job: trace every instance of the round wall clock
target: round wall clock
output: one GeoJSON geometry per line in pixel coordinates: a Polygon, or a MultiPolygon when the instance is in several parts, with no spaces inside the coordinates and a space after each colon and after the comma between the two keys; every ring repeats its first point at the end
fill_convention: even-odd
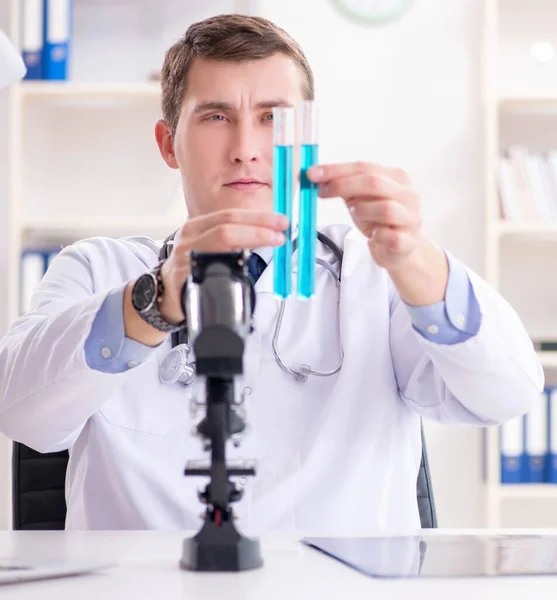
{"type": "Polygon", "coordinates": [[[406,14],[413,6],[414,0],[331,0],[337,9],[350,19],[361,24],[376,24],[395,20],[400,18],[406,14]]]}

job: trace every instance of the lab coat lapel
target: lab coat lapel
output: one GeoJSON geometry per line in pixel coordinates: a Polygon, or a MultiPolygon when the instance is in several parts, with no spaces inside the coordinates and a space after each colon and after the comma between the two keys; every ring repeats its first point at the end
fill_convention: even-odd
{"type": "Polygon", "coordinates": [[[280,300],[274,295],[274,262],[271,258],[271,260],[255,284],[256,300],[255,317],[254,321],[256,330],[261,334],[267,333],[270,328],[274,328],[277,318],[280,305],[280,300]]]}

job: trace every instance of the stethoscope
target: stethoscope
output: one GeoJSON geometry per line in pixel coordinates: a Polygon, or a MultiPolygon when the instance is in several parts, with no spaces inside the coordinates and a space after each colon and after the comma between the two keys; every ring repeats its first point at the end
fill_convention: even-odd
{"type": "MultiPolygon", "coordinates": [[[[317,256],[315,262],[325,269],[334,279],[338,291],[337,314],[337,335],[340,360],[334,369],[327,371],[321,371],[314,369],[308,364],[302,364],[297,370],[289,367],[281,357],[278,347],[278,342],[286,304],[286,300],[282,299],[278,315],[272,342],[273,353],[276,361],[281,369],[293,377],[296,381],[305,382],[309,375],[323,377],[332,376],[341,370],[344,358],[340,329],[340,292],[343,251],[336,243],[323,233],[317,232],[318,240],[332,252],[338,264],[336,271],[332,264],[317,256]]],[[[164,383],[171,384],[179,382],[187,386],[192,384],[195,380],[195,361],[190,360],[191,349],[188,343],[186,327],[171,334],[172,349],[161,362],[159,373],[160,380],[164,383]]],[[[159,260],[163,260],[168,258],[173,248],[175,232],[165,239],[159,254],[159,260]]],[[[293,241],[293,252],[297,250],[297,237],[293,241]]]]}

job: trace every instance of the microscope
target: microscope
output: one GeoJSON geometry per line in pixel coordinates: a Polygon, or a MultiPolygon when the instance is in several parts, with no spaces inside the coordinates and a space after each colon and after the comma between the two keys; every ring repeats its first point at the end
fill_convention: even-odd
{"type": "Polygon", "coordinates": [[[245,537],[236,528],[231,504],[241,499],[244,491],[229,480],[232,476],[255,476],[255,461],[243,460],[234,462],[226,460],[226,443],[231,437],[236,445],[245,431],[246,424],[236,402],[234,391],[234,377],[243,374],[243,357],[246,337],[252,332],[252,317],[255,307],[255,292],[247,272],[247,251],[227,253],[191,253],[191,273],[182,290],[182,308],[186,318],[188,339],[194,350],[197,376],[205,378],[206,413],[195,428],[210,456],[208,461],[187,461],[185,476],[208,476],[210,480],[203,491],[198,492],[199,500],[205,505],[204,522],[196,536],[184,540],[180,566],[184,569],[202,571],[236,571],[262,567],[259,540],[245,537]]]}

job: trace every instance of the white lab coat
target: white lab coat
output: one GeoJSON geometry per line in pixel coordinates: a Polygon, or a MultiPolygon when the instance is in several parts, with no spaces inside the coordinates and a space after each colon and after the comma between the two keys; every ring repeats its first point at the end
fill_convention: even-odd
{"type": "MultiPolygon", "coordinates": [[[[407,530],[419,527],[415,482],[421,458],[420,416],[446,423],[489,425],[526,413],[543,386],[543,373],[529,338],[513,309],[473,271],[469,273],[483,315],[480,333],[462,344],[443,345],[430,342],[413,330],[408,313],[385,270],[375,264],[359,231],[338,224],[323,231],[345,249],[340,298],[340,328],[345,357],[341,372],[328,378],[312,377],[302,384],[278,368],[271,347],[279,304],[273,293],[273,263],[258,280],[255,330],[247,340],[244,377],[237,382],[238,390],[248,385],[252,390],[245,403],[251,431],[239,448],[228,448],[228,456],[257,459],[257,476],[242,482],[245,496],[235,507],[242,531],[258,533],[273,529],[329,532],[407,530]]],[[[62,250],[39,287],[31,311],[16,321],[0,343],[0,429],[8,436],[42,452],[71,448],[67,482],[67,529],[199,529],[202,507],[195,493],[206,485],[207,479],[183,476],[186,460],[207,457],[198,439],[191,435],[190,399],[194,393],[203,396],[203,381],[189,387],[161,384],[158,366],[171,347],[169,340],[160,345],[144,363],[121,374],[107,374],[89,368],[83,350],[94,318],[108,291],[136,277],[157,263],[159,244],[147,238],[120,239],[90,238],[62,250]]],[[[319,370],[328,370],[338,363],[336,284],[328,272],[317,266],[315,298],[310,302],[288,300],[279,342],[282,356],[290,366],[306,363],[319,370]]],[[[317,255],[328,255],[320,243],[317,255]]]]}

